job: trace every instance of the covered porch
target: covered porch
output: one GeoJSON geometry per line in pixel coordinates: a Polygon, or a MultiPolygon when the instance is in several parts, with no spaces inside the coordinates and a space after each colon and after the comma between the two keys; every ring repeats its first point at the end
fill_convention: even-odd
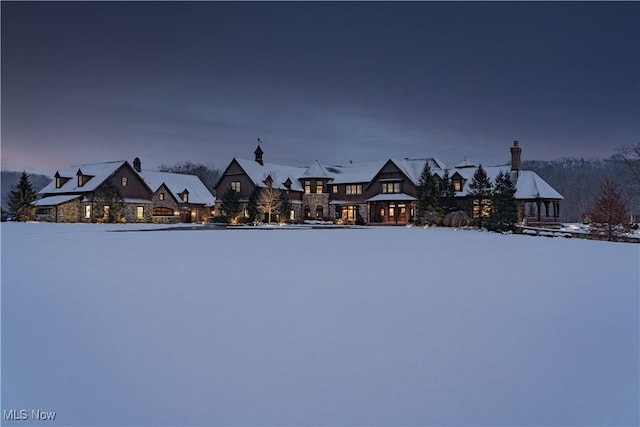
{"type": "Polygon", "coordinates": [[[401,193],[399,194],[379,194],[367,200],[369,216],[368,221],[370,224],[399,225],[404,225],[413,220],[415,213],[415,204],[416,198],[407,194],[401,193]]]}
{"type": "Polygon", "coordinates": [[[523,224],[531,227],[550,228],[561,228],[560,213],[560,200],[540,199],[532,199],[519,201],[519,219],[523,224]]]}

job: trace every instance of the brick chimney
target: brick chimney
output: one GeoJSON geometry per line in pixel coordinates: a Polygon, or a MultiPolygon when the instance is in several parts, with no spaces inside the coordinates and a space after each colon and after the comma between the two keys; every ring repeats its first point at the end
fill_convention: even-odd
{"type": "Polygon", "coordinates": [[[141,161],[137,156],[133,161],[133,167],[139,174],[141,171],[141,161]]]}
{"type": "Polygon", "coordinates": [[[521,154],[522,150],[519,145],[519,140],[514,140],[513,145],[510,150],[511,152],[511,170],[514,171],[519,171],[521,168],[521,154]]]}
{"type": "Polygon", "coordinates": [[[255,151],[254,152],[255,157],[255,161],[261,165],[263,165],[263,158],[262,160],[263,151],[260,146],[260,143],[261,141],[258,137],[258,145],[255,151]]]}

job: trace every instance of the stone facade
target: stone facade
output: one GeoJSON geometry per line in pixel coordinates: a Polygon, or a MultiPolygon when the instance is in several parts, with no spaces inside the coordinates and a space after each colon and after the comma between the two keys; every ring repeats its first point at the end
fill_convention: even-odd
{"type": "Polygon", "coordinates": [[[328,193],[310,193],[308,194],[303,194],[302,200],[303,214],[302,219],[316,219],[320,220],[329,218],[330,214],[329,195],[328,193]],[[307,208],[308,207],[310,216],[304,216],[304,212],[307,208]],[[321,215],[316,215],[320,213],[320,208],[322,212],[321,215]]]}

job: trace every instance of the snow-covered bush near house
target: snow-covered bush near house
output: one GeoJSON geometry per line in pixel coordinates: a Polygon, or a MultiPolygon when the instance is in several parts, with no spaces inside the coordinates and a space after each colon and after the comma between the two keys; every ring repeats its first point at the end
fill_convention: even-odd
{"type": "MultiPolygon", "coordinates": [[[[142,226],[2,223],[2,408],[56,411],[55,425],[243,425],[639,425],[639,317],[640,245],[576,239],[547,239],[437,228],[393,227],[346,229],[255,230],[108,232],[115,229],[134,230],[142,226]]],[[[5,420],[2,425],[31,425],[5,420]]]]}

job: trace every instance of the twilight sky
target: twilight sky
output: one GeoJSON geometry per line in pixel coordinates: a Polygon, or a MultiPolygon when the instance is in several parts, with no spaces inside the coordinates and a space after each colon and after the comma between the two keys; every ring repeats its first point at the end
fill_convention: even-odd
{"type": "Polygon", "coordinates": [[[141,158],[145,170],[185,160],[209,163],[223,169],[233,157],[252,158],[258,136],[263,141],[264,161],[303,166],[316,159],[326,163],[379,160],[395,157],[437,157],[451,165],[466,157],[486,165],[507,163],[512,140],[520,139],[524,159],[552,159],[564,156],[609,157],[618,145],[640,141],[640,3],[552,2],[411,2],[403,3],[279,2],[241,3],[219,2],[68,2],[1,2],[1,60],[2,169],[52,174],[73,164],[141,158]]]}

